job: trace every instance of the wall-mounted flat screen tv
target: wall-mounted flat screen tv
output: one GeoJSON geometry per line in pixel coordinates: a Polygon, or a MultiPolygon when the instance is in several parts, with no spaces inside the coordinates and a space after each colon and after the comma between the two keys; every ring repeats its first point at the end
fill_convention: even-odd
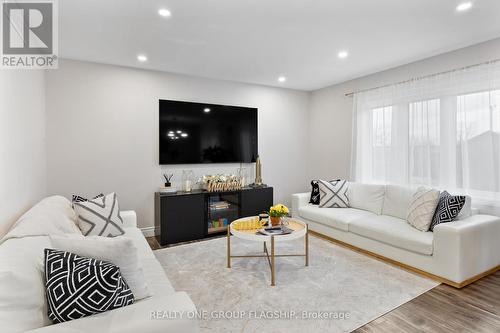
{"type": "Polygon", "coordinates": [[[174,164],[228,163],[250,163],[255,161],[258,153],[257,108],[234,106],[167,100],[159,100],[159,161],[161,165],[174,164]]]}

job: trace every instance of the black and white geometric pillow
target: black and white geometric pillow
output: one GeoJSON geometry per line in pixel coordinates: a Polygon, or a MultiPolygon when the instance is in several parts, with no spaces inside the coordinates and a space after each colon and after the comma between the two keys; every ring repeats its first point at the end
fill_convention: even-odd
{"type": "Polygon", "coordinates": [[[451,222],[458,216],[466,201],[466,196],[454,196],[450,195],[447,191],[443,191],[440,195],[438,205],[434,214],[432,222],[430,227],[430,231],[433,231],[434,227],[439,224],[451,222]]]}
{"type": "Polygon", "coordinates": [[[127,284],[123,279],[118,267],[108,262],[82,257],[72,253],[50,249],[45,249],[45,277],[46,295],[48,307],[48,316],[55,324],[84,317],[129,305],[134,302],[134,297],[127,284]]]}
{"type": "Polygon", "coordinates": [[[320,201],[320,194],[319,185],[317,180],[312,180],[311,183],[311,193],[309,203],[313,204],[314,205],[319,205],[320,201]]]}
{"type": "Polygon", "coordinates": [[[338,180],[327,182],[329,181],[320,180],[318,181],[320,192],[320,199],[319,208],[345,208],[349,207],[349,200],[347,195],[348,185],[347,180],[338,180]]]}
{"type": "MultiPolygon", "coordinates": [[[[72,203],[79,202],[83,202],[88,201],[90,200],[82,196],[78,195],[72,195],[72,203]]],[[[96,199],[101,197],[104,197],[104,195],[105,194],[101,193],[99,194],[92,199],[96,199]]]]}
{"type": "Polygon", "coordinates": [[[115,193],[113,193],[92,200],[81,202],[74,202],[74,209],[78,217],[78,223],[81,230],[85,236],[94,235],[108,237],[113,237],[122,235],[125,233],[123,229],[123,221],[120,215],[120,212],[117,197],[115,193]]]}

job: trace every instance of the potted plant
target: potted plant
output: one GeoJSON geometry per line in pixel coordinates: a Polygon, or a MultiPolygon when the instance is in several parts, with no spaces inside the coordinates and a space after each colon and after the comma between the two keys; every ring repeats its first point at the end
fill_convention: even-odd
{"type": "Polygon", "coordinates": [[[281,219],[289,214],[289,210],[285,205],[281,204],[277,204],[277,205],[271,207],[269,211],[269,214],[272,226],[277,226],[281,224],[281,219]]]}

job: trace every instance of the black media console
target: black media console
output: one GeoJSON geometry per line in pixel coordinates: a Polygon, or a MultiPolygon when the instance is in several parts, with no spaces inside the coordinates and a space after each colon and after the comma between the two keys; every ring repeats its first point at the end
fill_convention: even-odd
{"type": "Polygon", "coordinates": [[[162,246],[188,241],[201,239],[227,232],[227,224],[241,217],[254,216],[268,210],[273,204],[273,187],[263,187],[261,188],[245,188],[239,191],[221,192],[194,191],[190,192],[180,192],[173,194],[155,192],[155,227],[160,229],[160,242],[162,246]]]}

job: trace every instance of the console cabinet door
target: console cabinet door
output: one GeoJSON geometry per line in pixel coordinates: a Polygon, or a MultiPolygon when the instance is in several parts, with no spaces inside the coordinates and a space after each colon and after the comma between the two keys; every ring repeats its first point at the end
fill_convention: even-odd
{"type": "Polygon", "coordinates": [[[260,189],[245,190],[241,191],[241,216],[244,217],[251,216],[255,216],[263,212],[268,211],[273,204],[273,188],[264,188],[260,189]]]}
{"type": "Polygon", "coordinates": [[[206,203],[204,194],[189,194],[191,195],[169,196],[165,196],[161,197],[161,245],[172,244],[180,242],[195,240],[204,238],[206,226],[206,203]]]}

